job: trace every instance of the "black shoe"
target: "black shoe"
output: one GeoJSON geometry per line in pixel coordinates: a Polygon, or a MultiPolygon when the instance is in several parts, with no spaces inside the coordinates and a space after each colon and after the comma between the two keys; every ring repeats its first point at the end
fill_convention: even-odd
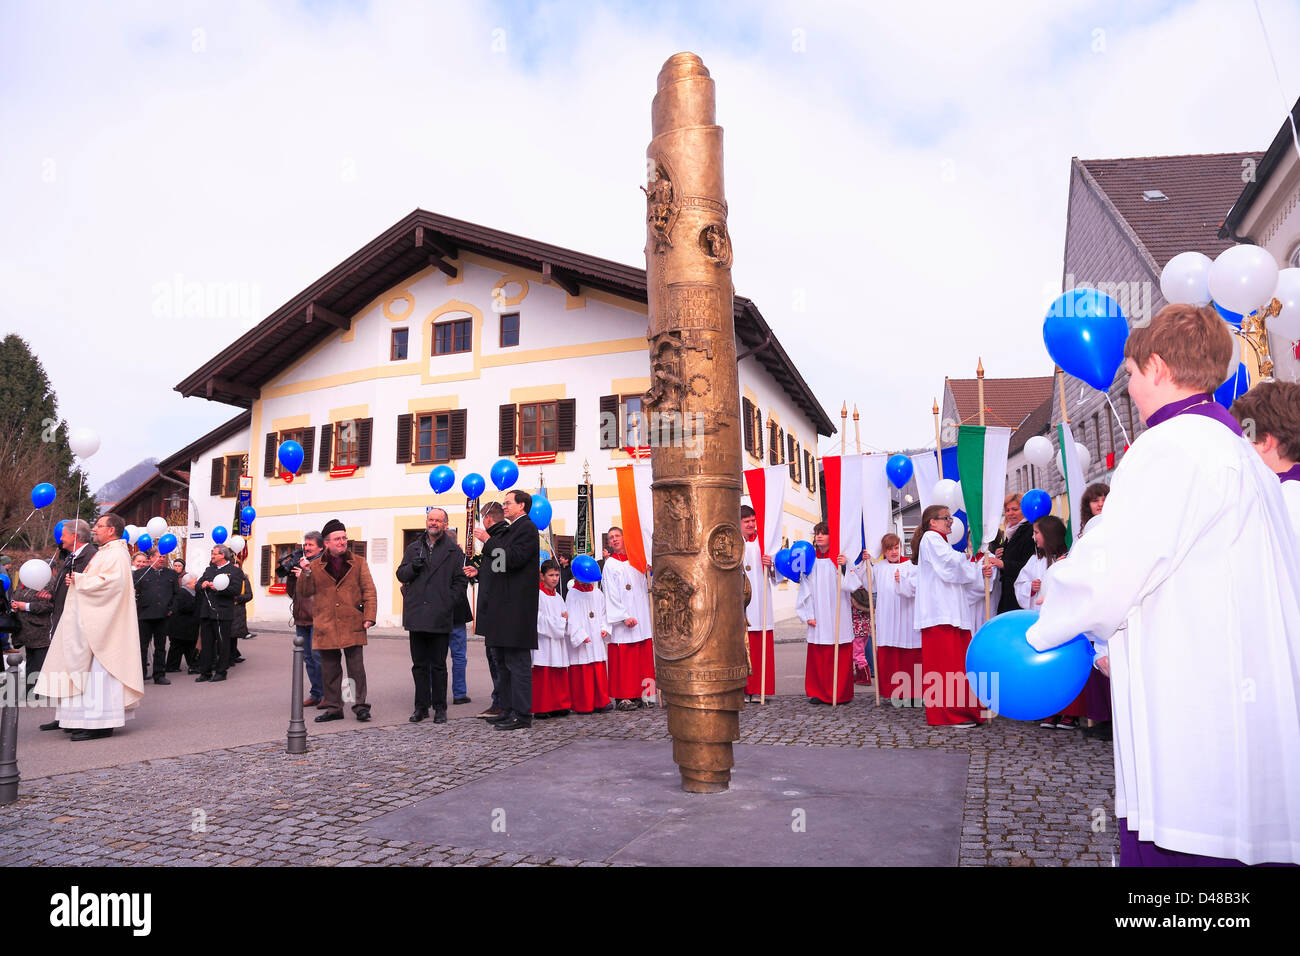
{"type": "Polygon", "coordinates": [[[154,677],[154,683],[158,685],[170,685],[171,681],[163,675],[158,676],[154,677]]]}
{"type": "Polygon", "coordinates": [[[562,709],[550,712],[549,716],[553,718],[563,718],[569,716],[570,710],[566,709],[562,709]]]}
{"type": "Polygon", "coordinates": [[[466,696],[458,697],[453,699],[453,704],[458,705],[467,704],[472,702],[470,697],[466,696]]]}
{"type": "Polygon", "coordinates": [[[49,731],[62,729],[58,720],[58,719],[39,725],[39,731],[49,731]]]}
{"type": "Polygon", "coordinates": [[[810,697],[809,702],[814,705],[828,705],[828,702],[827,702],[815,697],[810,697]]]}
{"type": "Polygon", "coordinates": [[[227,680],[227,673],[216,673],[211,679],[212,682],[218,682],[227,680]]]}
{"type": "Polygon", "coordinates": [[[531,721],[526,722],[517,718],[513,718],[504,722],[497,723],[494,728],[496,731],[508,731],[520,729],[525,729],[531,727],[531,721]]]}
{"type": "Polygon", "coordinates": [[[436,724],[445,724],[447,720],[446,710],[436,710],[434,714],[433,721],[436,724]]]}
{"type": "Polygon", "coordinates": [[[230,662],[232,664],[236,664],[240,663],[245,662],[246,658],[241,655],[236,657],[232,658],[230,662]]]}
{"type": "Polygon", "coordinates": [[[77,742],[98,739],[109,737],[113,734],[113,728],[105,728],[101,729],[86,729],[80,730],[72,734],[70,740],[77,742]]]}
{"type": "Polygon", "coordinates": [[[315,723],[320,723],[345,719],[344,718],[342,713],[327,711],[313,719],[315,723]]]}
{"type": "Polygon", "coordinates": [[[612,701],[603,707],[594,709],[592,713],[608,713],[615,710],[615,706],[612,701]]]}
{"type": "Polygon", "coordinates": [[[200,669],[195,667],[187,667],[187,675],[192,675],[201,674],[200,669]]]}
{"type": "Polygon", "coordinates": [[[213,680],[213,676],[209,674],[203,674],[196,679],[196,683],[201,682],[209,682],[213,680]]]}
{"type": "Polygon", "coordinates": [[[509,722],[515,719],[514,714],[509,711],[503,711],[502,713],[494,717],[486,718],[487,722],[494,725],[509,722]]]}
{"type": "Polygon", "coordinates": [[[420,722],[428,718],[429,714],[428,710],[425,708],[416,708],[407,721],[414,723],[420,722]]]}
{"type": "Polygon", "coordinates": [[[371,719],[371,712],[369,707],[362,707],[355,712],[355,719],[360,722],[369,722],[371,719]]]}
{"type": "Polygon", "coordinates": [[[552,712],[533,712],[533,720],[544,720],[548,719],[552,716],[552,712]]]}

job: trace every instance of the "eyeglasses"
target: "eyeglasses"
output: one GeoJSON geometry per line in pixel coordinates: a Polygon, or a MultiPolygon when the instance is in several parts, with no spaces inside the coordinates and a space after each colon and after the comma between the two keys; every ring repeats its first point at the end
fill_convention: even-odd
{"type": "Polygon", "coordinates": [[[938,518],[932,520],[950,522],[954,520],[954,516],[946,516],[938,518]]]}

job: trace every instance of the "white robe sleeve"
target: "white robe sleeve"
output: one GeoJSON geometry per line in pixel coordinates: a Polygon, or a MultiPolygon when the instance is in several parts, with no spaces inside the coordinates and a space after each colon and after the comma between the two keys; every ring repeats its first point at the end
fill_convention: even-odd
{"type": "Polygon", "coordinates": [[[816,618],[815,603],[815,596],[812,585],[811,574],[806,572],[798,584],[796,608],[796,614],[805,624],[816,618]]]}
{"type": "Polygon", "coordinates": [[[612,562],[607,559],[605,576],[602,582],[601,589],[605,596],[607,615],[609,619],[621,622],[633,616],[630,611],[624,607],[623,599],[624,587],[624,570],[620,565],[616,570],[611,566],[612,562]]]}
{"type": "Polygon", "coordinates": [[[1033,610],[1034,606],[1031,602],[1031,595],[1032,581],[1036,579],[1041,580],[1040,575],[1042,570],[1038,559],[1036,555],[1028,560],[1017,577],[1014,586],[1016,598],[1021,608],[1033,610]]]}
{"type": "Polygon", "coordinates": [[[891,572],[889,578],[891,585],[896,587],[898,594],[905,598],[914,598],[916,594],[916,581],[915,566],[908,561],[895,566],[884,565],[899,570],[899,582],[893,582],[893,576],[891,572]]]}
{"type": "Polygon", "coordinates": [[[980,577],[979,566],[957,552],[936,532],[930,532],[923,536],[921,547],[922,551],[921,560],[926,561],[939,579],[949,584],[964,585],[978,582],[980,577]]]}

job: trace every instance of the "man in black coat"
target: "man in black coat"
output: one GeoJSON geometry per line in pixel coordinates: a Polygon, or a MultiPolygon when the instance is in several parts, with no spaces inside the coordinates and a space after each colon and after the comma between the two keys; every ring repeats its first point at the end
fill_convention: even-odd
{"type": "Polygon", "coordinates": [[[1015,581],[1029,559],[1035,552],[1032,523],[1024,520],[1020,505],[1020,495],[1016,494],[1008,497],[1004,507],[1005,530],[1000,533],[990,546],[992,553],[1002,561],[1000,576],[1002,587],[996,614],[1021,609],[1015,594],[1015,581]]]}
{"type": "Polygon", "coordinates": [[[62,547],[55,559],[50,561],[53,572],[52,587],[47,584],[47,590],[39,593],[40,598],[52,600],[53,606],[50,623],[51,637],[56,632],[66,599],[68,587],[65,579],[69,573],[82,573],[97,551],[97,546],[91,541],[91,531],[89,523],[82,519],[64,520],[61,541],[62,547]]]}
{"type": "Polygon", "coordinates": [[[182,660],[188,665],[189,674],[199,674],[197,646],[199,630],[198,607],[196,602],[195,587],[198,579],[193,574],[186,574],[181,581],[171,615],[167,619],[167,631],[169,646],[165,672],[180,672],[182,660]]]}
{"type": "Polygon", "coordinates": [[[176,574],[167,564],[165,556],[156,553],[147,567],[133,572],[142,660],[142,672],[147,676],[149,672],[148,661],[149,643],[153,642],[153,679],[155,684],[163,685],[171,684],[166,677],[166,635],[167,619],[173,611],[179,586],[176,574]]]}
{"type": "Polygon", "coordinates": [[[447,704],[447,657],[451,630],[457,625],[465,623],[471,617],[466,593],[468,581],[464,571],[466,555],[447,533],[447,514],[442,508],[430,508],[426,516],[426,533],[408,547],[396,572],[403,597],[403,627],[408,630],[415,692],[414,711],[408,720],[415,723],[426,719],[432,705],[435,723],[445,723],[447,704]]]}
{"type": "Polygon", "coordinates": [[[233,561],[234,553],[229,547],[218,545],[212,548],[212,561],[200,577],[196,593],[202,630],[202,645],[200,657],[200,675],[195,682],[216,682],[226,680],[230,659],[230,637],[235,615],[235,603],[242,590],[244,575],[233,561]],[[216,588],[214,579],[225,574],[229,581],[224,589],[216,588]]]}
{"type": "MultiPolygon", "coordinates": [[[[500,704],[503,710],[500,716],[488,719],[500,730],[513,730],[531,726],[531,651],[537,648],[537,616],[539,600],[539,551],[538,530],[528,516],[532,499],[524,491],[510,490],[503,503],[505,520],[493,526],[490,532],[479,529],[474,534],[483,545],[483,556],[477,575],[480,585],[476,631],[484,636],[486,647],[497,655],[500,704]]],[[[473,577],[473,568],[465,572],[473,577]]]]}

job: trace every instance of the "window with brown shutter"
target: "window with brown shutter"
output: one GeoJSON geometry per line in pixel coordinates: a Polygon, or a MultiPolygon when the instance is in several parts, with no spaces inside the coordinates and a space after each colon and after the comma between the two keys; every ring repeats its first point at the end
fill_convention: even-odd
{"type": "Polygon", "coordinates": [[[271,584],[271,567],[273,558],[272,555],[273,550],[272,546],[268,544],[261,547],[260,576],[260,582],[261,586],[266,587],[271,584]]]}
{"type": "Polygon", "coordinates": [[[789,471],[791,480],[797,484],[801,479],[801,471],[800,446],[792,436],[788,436],[788,455],[789,471]]]}
{"type": "Polygon", "coordinates": [[[503,456],[514,456],[516,452],[516,404],[504,404],[499,406],[499,442],[498,455],[503,456]]]}
{"type": "Polygon", "coordinates": [[[754,405],[746,398],[742,398],[742,416],[744,424],[744,450],[753,456],[754,453],[754,405]]]}
{"type": "Polygon", "coordinates": [[[296,441],[304,450],[304,466],[308,459],[307,449],[311,439],[307,438],[308,434],[314,435],[314,429],[308,428],[306,429],[296,429],[279,432],[275,450],[273,454],[274,462],[274,476],[281,476],[285,471],[278,459],[278,452],[280,445],[287,441],[296,441]]]}
{"type": "Polygon", "coordinates": [[[412,444],[413,414],[402,414],[397,417],[396,446],[396,463],[403,464],[410,464],[412,456],[412,444]]]}
{"type": "Polygon", "coordinates": [[[265,439],[264,456],[264,477],[269,478],[275,476],[277,464],[278,436],[277,432],[266,433],[265,439]]]}
{"type": "Polygon", "coordinates": [[[211,466],[212,464],[210,491],[210,496],[220,496],[223,489],[223,471],[224,459],[221,457],[212,458],[211,466]]]}
{"type": "Polygon", "coordinates": [[[531,454],[558,451],[558,401],[521,404],[519,409],[518,454],[531,454]]]}
{"type": "Polygon", "coordinates": [[[229,455],[225,457],[224,474],[224,486],[220,497],[227,498],[237,498],[239,491],[239,479],[245,472],[247,468],[247,455],[229,455]]]}
{"type": "Polygon", "coordinates": [[[779,429],[775,422],[768,421],[768,454],[769,465],[776,465],[780,463],[780,448],[779,429]]]}
{"type": "Polygon", "coordinates": [[[467,429],[467,409],[454,409],[450,413],[449,459],[464,459],[466,455],[467,429]]]}
{"type": "Polygon", "coordinates": [[[364,559],[367,557],[367,542],[363,540],[349,540],[348,545],[350,551],[364,559]]]}
{"type": "Polygon", "coordinates": [[[805,470],[804,475],[806,487],[811,491],[814,490],[814,467],[813,458],[811,452],[805,450],[804,455],[805,470]]]}
{"type": "Polygon", "coordinates": [[[619,417],[620,395],[605,395],[600,398],[599,448],[604,449],[619,448],[619,417]]]}
{"type": "Polygon", "coordinates": [[[367,418],[357,420],[358,438],[358,463],[360,467],[368,467],[371,462],[373,419],[367,418]]]}
{"type": "Polygon", "coordinates": [[[571,535],[563,535],[555,534],[553,537],[556,554],[552,557],[561,557],[572,560],[575,537],[571,535]]]}
{"type": "Polygon", "coordinates": [[[450,461],[451,411],[422,413],[417,415],[415,419],[414,459],[416,464],[426,464],[450,461]]]}
{"type": "Polygon", "coordinates": [[[310,427],[305,430],[301,443],[303,450],[303,459],[299,470],[299,474],[308,473],[312,472],[314,463],[316,434],[316,429],[310,427]]]}
{"type": "Polygon", "coordinates": [[[557,451],[564,452],[574,451],[576,447],[576,399],[561,399],[556,403],[557,417],[557,451]]]}
{"type": "Polygon", "coordinates": [[[753,409],[754,419],[754,456],[761,461],[764,454],[764,445],[761,409],[755,405],[753,409]]]}
{"type": "MultiPolygon", "coordinates": [[[[785,442],[785,433],[783,429],[778,427],[777,432],[777,438],[776,445],[781,450],[781,454],[784,455],[786,449],[785,442]]],[[[784,457],[783,457],[776,463],[784,463],[784,457]]]]}
{"type": "Polygon", "coordinates": [[[333,423],[322,425],[320,431],[320,443],[319,470],[323,473],[328,473],[332,465],[333,441],[333,423]]]}

